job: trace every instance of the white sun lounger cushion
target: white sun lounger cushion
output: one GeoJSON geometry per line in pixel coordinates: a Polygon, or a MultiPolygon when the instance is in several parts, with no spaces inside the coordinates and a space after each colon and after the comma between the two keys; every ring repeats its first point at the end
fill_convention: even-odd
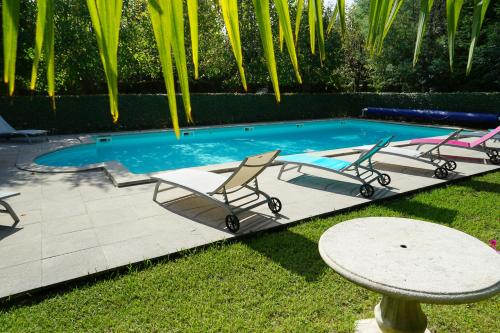
{"type": "Polygon", "coordinates": [[[206,194],[214,191],[227,180],[228,176],[195,169],[182,169],[180,170],[172,171],[156,174],[152,178],[160,180],[170,183],[179,185],[193,190],[197,192],[206,194]]]}

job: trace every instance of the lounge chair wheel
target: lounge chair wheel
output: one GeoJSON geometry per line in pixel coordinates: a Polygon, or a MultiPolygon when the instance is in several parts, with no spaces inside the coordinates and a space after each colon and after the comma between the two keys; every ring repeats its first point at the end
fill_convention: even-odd
{"type": "Polygon", "coordinates": [[[271,197],[268,201],[268,206],[271,211],[276,214],[280,212],[282,208],[282,204],[280,200],[279,199],[275,197],[271,197]]]}
{"type": "Polygon", "coordinates": [[[490,157],[490,161],[491,163],[496,165],[500,164],[500,158],[497,154],[496,156],[492,156],[490,157]]]}
{"type": "Polygon", "coordinates": [[[374,193],[374,188],[369,184],[364,184],[360,186],[360,192],[362,196],[366,198],[370,198],[374,193]]]}
{"type": "Polygon", "coordinates": [[[238,217],[235,215],[227,215],[225,221],[227,227],[231,232],[235,233],[239,230],[240,226],[240,223],[238,217]]]}
{"type": "Polygon", "coordinates": [[[448,170],[446,168],[442,167],[439,167],[435,170],[434,175],[439,179],[443,179],[447,177],[448,175],[448,170]]]}
{"type": "Polygon", "coordinates": [[[498,156],[499,154],[498,150],[494,149],[488,149],[486,152],[486,153],[490,159],[493,157],[498,156]]]}
{"type": "Polygon", "coordinates": [[[377,179],[378,183],[383,186],[386,186],[390,184],[391,180],[390,176],[387,174],[381,174],[377,179]]]}
{"type": "Polygon", "coordinates": [[[456,169],[457,165],[455,161],[449,160],[451,161],[447,161],[444,165],[444,169],[445,167],[448,171],[452,171],[456,169]]]}

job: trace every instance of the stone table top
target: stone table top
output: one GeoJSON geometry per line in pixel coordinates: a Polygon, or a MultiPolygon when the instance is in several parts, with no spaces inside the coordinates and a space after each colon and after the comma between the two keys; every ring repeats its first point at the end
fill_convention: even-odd
{"type": "Polygon", "coordinates": [[[355,283],[376,292],[397,298],[426,303],[454,304],[476,301],[490,297],[500,291],[500,256],[496,251],[477,239],[458,230],[432,223],[401,218],[381,217],[371,217],[350,220],[333,226],[324,233],[319,242],[319,251],[324,261],[342,276],[355,283]]]}

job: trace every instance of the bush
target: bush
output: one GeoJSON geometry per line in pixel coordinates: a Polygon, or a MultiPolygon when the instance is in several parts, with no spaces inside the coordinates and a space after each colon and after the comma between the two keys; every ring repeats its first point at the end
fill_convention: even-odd
{"type": "MultiPolygon", "coordinates": [[[[315,119],[335,117],[358,117],[361,113],[361,109],[365,107],[421,108],[465,112],[497,113],[500,102],[500,93],[473,93],[419,94],[383,93],[343,93],[339,94],[283,94],[281,103],[277,104],[273,94],[192,94],[191,98],[194,121],[196,126],[275,121],[315,119]]],[[[56,100],[56,111],[51,111],[49,99],[43,96],[0,98],[0,114],[15,128],[40,128],[47,129],[56,134],[167,128],[171,125],[166,95],[121,95],[119,100],[120,118],[117,124],[113,124],[108,109],[108,97],[104,94],[90,96],[59,96],[56,100]]],[[[179,114],[181,126],[188,126],[184,113],[180,96],[178,96],[179,114]]]]}

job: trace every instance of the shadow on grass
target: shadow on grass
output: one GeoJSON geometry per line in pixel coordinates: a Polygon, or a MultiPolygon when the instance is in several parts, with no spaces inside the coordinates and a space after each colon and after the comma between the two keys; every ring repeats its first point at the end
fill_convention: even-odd
{"type": "Polygon", "coordinates": [[[264,255],[268,258],[294,274],[302,276],[308,281],[316,281],[322,275],[325,270],[330,270],[321,257],[318,250],[318,243],[311,240],[303,236],[288,230],[282,230],[282,231],[270,234],[265,237],[253,238],[244,242],[252,249],[264,255]]]}
{"type": "Polygon", "coordinates": [[[460,184],[460,186],[462,186],[467,187],[479,192],[488,192],[497,194],[500,193],[500,186],[498,186],[498,184],[482,181],[480,180],[472,179],[468,181],[460,184]]]}
{"type": "Polygon", "coordinates": [[[402,214],[406,217],[414,217],[429,221],[439,222],[445,224],[452,224],[457,215],[459,213],[455,210],[431,205],[415,201],[411,201],[410,199],[404,199],[406,200],[401,200],[389,202],[383,205],[390,209],[398,212],[402,214]]]}

